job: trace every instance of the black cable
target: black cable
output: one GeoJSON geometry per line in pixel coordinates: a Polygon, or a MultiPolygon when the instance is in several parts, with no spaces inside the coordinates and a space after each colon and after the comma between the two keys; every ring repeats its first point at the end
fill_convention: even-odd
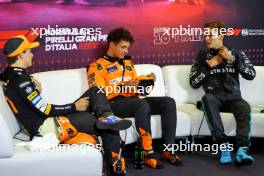
{"type": "Polygon", "coordinates": [[[205,117],[205,113],[204,111],[203,117],[199,126],[198,133],[197,134],[197,138],[199,138],[199,135],[201,127],[205,117]]]}
{"type": "Polygon", "coordinates": [[[13,138],[24,142],[30,142],[30,139],[28,140],[23,139],[16,137],[18,134],[22,132],[25,128],[24,126],[23,128],[21,128],[18,132],[14,134],[13,138]]]}
{"type": "Polygon", "coordinates": [[[30,140],[26,140],[18,138],[14,136],[13,138],[24,142],[30,142],[30,140]]]}
{"type": "MultiPolygon", "coordinates": [[[[200,109],[203,113],[203,116],[200,124],[199,127],[197,134],[197,138],[199,138],[199,135],[202,124],[206,115],[205,109],[203,105],[203,102],[201,101],[200,109]]],[[[197,104],[198,104],[198,103],[197,102],[197,104]]]]}

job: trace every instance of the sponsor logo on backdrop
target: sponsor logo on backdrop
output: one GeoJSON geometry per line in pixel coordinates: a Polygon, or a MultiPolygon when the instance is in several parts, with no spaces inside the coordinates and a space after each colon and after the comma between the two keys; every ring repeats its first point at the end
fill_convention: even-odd
{"type": "Polygon", "coordinates": [[[219,29],[215,28],[211,29],[207,28],[198,28],[192,27],[188,24],[187,27],[180,25],[180,27],[154,27],[154,45],[167,44],[174,42],[176,43],[183,42],[200,42],[204,40],[204,36],[207,35],[212,35],[217,37],[220,33],[220,35],[231,37],[230,36],[236,37],[243,36],[264,36],[264,29],[243,29],[227,28],[223,28],[219,29]]]}
{"type": "Polygon", "coordinates": [[[171,42],[177,42],[175,43],[182,42],[188,42],[203,41],[203,32],[201,28],[191,28],[189,24],[187,28],[186,28],[181,25],[180,24],[180,28],[162,27],[155,27],[154,30],[154,43],[155,45],[162,44],[168,44],[171,42]]]}
{"type": "Polygon", "coordinates": [[[102,29],[103,28],[95,27],[82,28],[74,27],[70,28],[58,27],[60,26],[56,25],[53,27],[49,25],[48,26],[47,28],[32,28],[33,33],[39,36],[41,38],[39,39],[44,39],[45,43],[45,51],[65,51],[69,50],[88,49],[93,49],[98,47],[98,42],[103,42],[107,40],[107,35],[103,34],[102,29]]]}
{"type": "Polygon", "coordinates": [[[217,37],[218,35],[231,36],[235,34],[233,28],[220,28],[222,29],[215,28],[211,29],[207,28],[200,28],[192,27],[188,24],[187,27],[180,25],[180,27],[155,27],[154,30],[154,44],[168,44],[173,41],[174,42],[178,43],[179,42],[200,42],[204,40],[204,35],[211,35],[217,37]]]}
{"type": "Polygon", "coordinates": [[[233,29],[233,35],[227,35],[230,36],[239,37],[241,36],[245,37],[252,36],[257,36],[255,37],[260,36],[264,36],[264,29],[246,29],[248,28],[241,29],[235,28],[237,29],[233,29]]]}
{"type": "Polygon", "coordinates": [[[244,36],[264,36],[264,29],[242,29],[241,31],[241,35],[244,36]]]}
{"type": "Polygon", "coordinates": [[[64,28],[57,25],[53,27],[48,24],[47,28],[32,28],[29,30],[16,30],[4,31],[0,31],[0,49],[2,49],[7,40],[17,35],[23,35],[27,37],[30,42],[35,41],[38,37],[45,41],[41,41],[41,45],[44,45],[45,51],[49,52],[52,51],[85,50],[98,48],[99,42],[103,42],[107,41],[107,34],[102,33],[103,29],[99,27],[86,27],[88,28],[73,27],[69,28],[69,27],[64,28]]]}

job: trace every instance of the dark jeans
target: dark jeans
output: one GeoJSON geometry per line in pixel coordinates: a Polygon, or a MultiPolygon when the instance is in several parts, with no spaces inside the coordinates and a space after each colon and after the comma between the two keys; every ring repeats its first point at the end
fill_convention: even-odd
{"type": "Polygon", "coordinates": [[[225,93],[217,95],[208,93],[203,96],[202,100],[203,106],[205,110],[207,122],[211,132],[216,141],[220,142],[218,143],[223,143],[227,142],[227,137],[224,132],[224,128],[220,114],[220,111],[225,112],[230,112],[234,114],[237,123],[236,134],[236,139],[237,145],[238,147],[245,146],[250,146],[250,138],[249,134],[250,130],[251,110],[249,104],[239,96],[233,96],[229,94],[225,94],[225,93]]]}
{"type": "Polygon", "coordinates": [[[110,101],[111,107],[115,115],[116,115],[122,118],[129,117],[135,117],[135,122],[137,130],[141,128],[151,133],[150,120],[151,115],[161,114],[161,119],[162,137],[165,144],[175,144],[176,124],[177,120],[176,115],[176,104],[173,98],[167,97],[147,97],[142,99],[137,97],[127,97],[119,96],[110,101]]]}
{"type": "Polygon", "coordinates": [[[114,131],[110,130],[101,130],[96,127],[96,122],[98,117],[102,116],[105,114],[112,114],[111,108],[109,103],[104,93],[98,93],[99,88],[95,87],[92,87],[84,93],[80,98],[89,96],[89,103],[88,112],[77,112],[72,114],[68,114],[66,115],[79,132],[83,132],[94,135],[99,136],[101,136],[103,144],[103,148],[107,158],[109,158],[113,155],[111,153],[112,151],[118,153],[119,151],[121,138],[120,137],[119,132],[114,131]]]}

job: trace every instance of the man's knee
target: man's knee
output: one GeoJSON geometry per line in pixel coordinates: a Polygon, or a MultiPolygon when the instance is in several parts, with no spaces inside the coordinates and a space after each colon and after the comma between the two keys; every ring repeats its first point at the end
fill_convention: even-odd
{"type": "Polygon", "coordinates": [[[151,111],[151,110],[150,106],[146,100],[142,99],[137,98],[139,99],[138,100],[136,104],[138,111],[139,109],[145,112],[146,113],[150,113],[151,111]]]}
{"type": "Polygon", "coordinates": [[[238,104],[237,104],[235,108],[237,116],[242,118],[250,118],[251,109],[249,104],[245,101],[244,100],[242,101],[238,104]]]}
{"type": "Polygon", "coordinates": [[[174,99],[170,97],[163,97],[163,101],[166,107],[176,108],[176,103],[174,99]]]}
{"type": "Polygon", "coordinates": [[[209,99],[210,100],[215,98],[215,96],[211,94],[207,94],[209,93],[206,94],[201,98],[205,99],[209,99]]]}
{"type": "Polygon", "coordinates": [[[211,102],[215,100],[215,96],[211,94],[205,94],[202,98],[202,102],[205,103],[211,102]]]}
{"type": "MultiPolygon", "coordinates": [[[[93,94],[96,93],[100,93],[101,90],[100,89],[98,86],[92,86],[94,87],[90,87],[88,91],[88,92],[93,94]]],[[[103,92],[102,91],[102,93],[103,93],[103,92]]]]}
{"type": "Polygon", "coordinates": [[[250,113],[251,111],[250,104],[249,106],[248,102],[244,101],[243,102],[241,105],[241,109],[245,110],[243,111],[246,112],[250,113]]]}

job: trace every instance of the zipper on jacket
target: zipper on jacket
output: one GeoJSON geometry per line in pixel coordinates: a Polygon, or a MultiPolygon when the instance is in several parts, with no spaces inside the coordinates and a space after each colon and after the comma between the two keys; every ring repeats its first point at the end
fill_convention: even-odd
{"type": "Polygon", "coordinates": [[[122,83],[124,80],[125,68],[125,64],[123,60],[122,62],[123,69],[122,78],[122,83]]]}

